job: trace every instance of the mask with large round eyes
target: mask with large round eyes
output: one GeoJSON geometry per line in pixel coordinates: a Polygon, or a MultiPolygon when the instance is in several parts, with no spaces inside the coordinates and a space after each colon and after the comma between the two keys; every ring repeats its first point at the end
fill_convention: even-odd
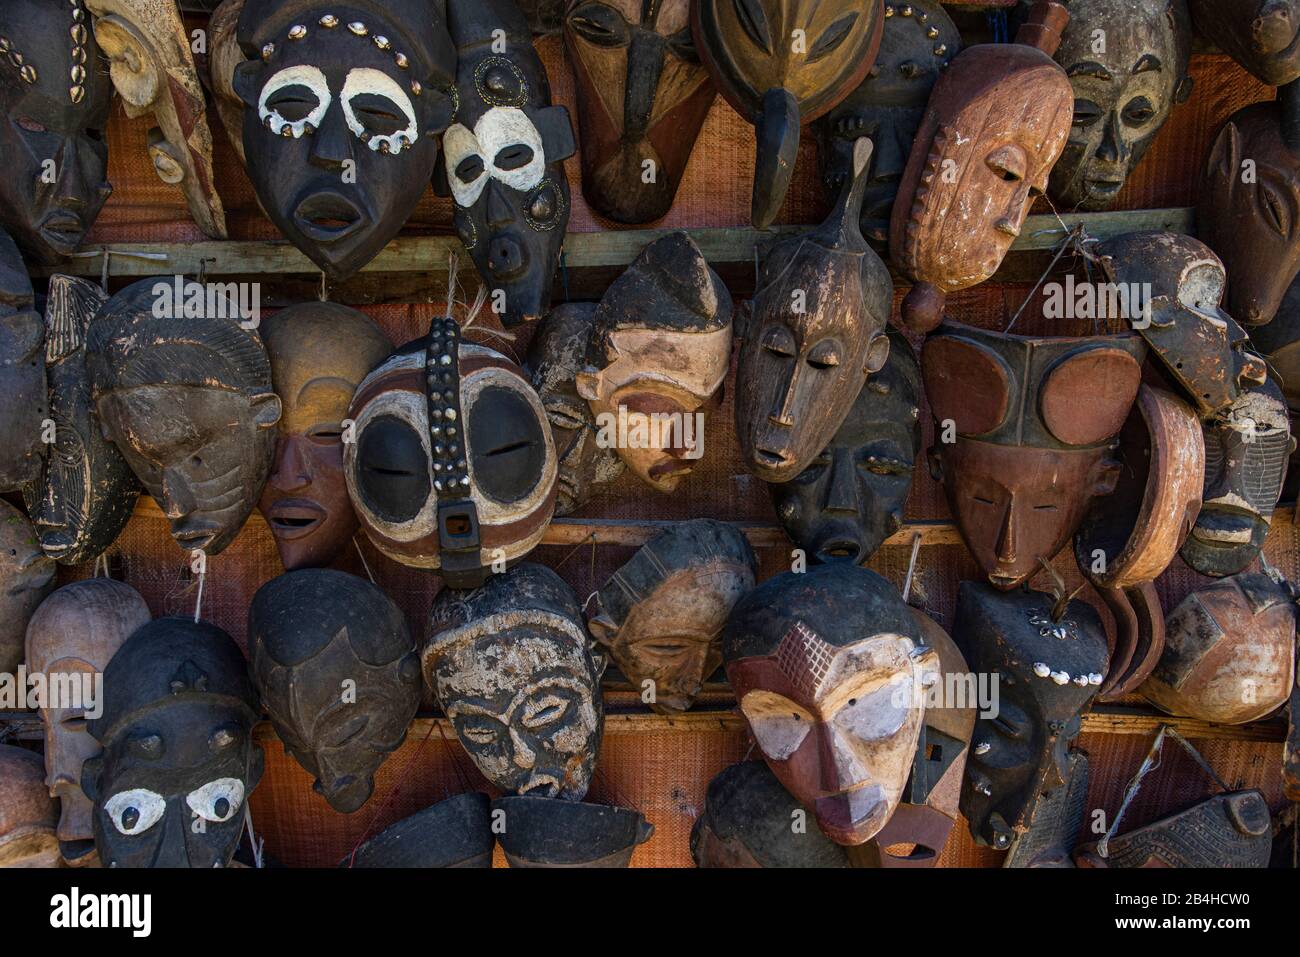
{"type": "Polygon", "coordinates": [[[482,391],[469,411],[468,422],[473,468],[480,490],[498,502],[518,502],[536,488],[546,461],[546,451],[542,427],[531,404],[519,393],[501,387],[491,387],[482,391]]]}
{"type": "Polygon", "coordinates": [[[146,832],[163,817],[166,809],[166,800],[160,795],[147,789],[136,788],[113,795],[105,802],[104,809],[110,820],[120,833],[126,836],[135,836],[146,832]]]}
{"type": "Polygon", "coordinates": [[[211,823],[223,823],[230,820],[242,807],[244,792],[243,782],[234,778],[222,778],[210,782],[186,795],[186,804],[195,816],[211,823]]]}

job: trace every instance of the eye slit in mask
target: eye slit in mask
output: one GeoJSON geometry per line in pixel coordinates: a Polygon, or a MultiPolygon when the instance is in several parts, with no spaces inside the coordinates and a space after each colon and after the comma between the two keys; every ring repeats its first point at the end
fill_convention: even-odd
{"type": "Polygon", "coordinates": [[[259,118],[271,133],[278,136],[289,135],[296,139],[319,127],[333,101],[325,74],[318,68],[304,63],[281,70],[271,77],[262,88],[258,108],[259,118]],[[281,105],[286,112],[280,112],[281,105]]]}
{"type": "Polygon", "coordinates": [[[419,137],[419,130],[414,108],[409,98],[397,81],[383,71],[371,68],[355,68],[349,72],[340,95],[345,120],[352,133],[373,151],[384,153],[399,153],[411,147],[419,137]]]}

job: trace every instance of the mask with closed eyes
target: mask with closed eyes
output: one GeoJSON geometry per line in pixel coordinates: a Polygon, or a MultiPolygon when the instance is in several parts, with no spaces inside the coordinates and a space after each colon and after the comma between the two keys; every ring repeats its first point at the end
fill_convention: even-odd
{"type": "Polygon", "coordinates": [[[532,44],[531,32],[512,0],[449,0],[450,29],[459,55],[456,122],[446,133],[434,189],[441,195],[451,195],[455,205],[454,221],[459,237],[474,261],[483,282],[493,292],[495,312],[507,328],[538,319],[549,310],[554,279],[570,213],[570,190],[563,162],[577,150],[567,108],[551,105],[550,82],[532,44]]]}
{"type": "Polygon", "coordinates": [[[692,26],[696,48],[724,98],[740,115],[755,125],[757,145],[751,221],[757,229],[767,229],[777,218],[790,184],[803,125],[815,121],[847,97],[867,77],[881,43],[885,13],[881,0],[845,0],[831,5],[810,0],[700,0],[692,5],[692,26]]]}
{"type": "Polygon", "coordinates": [[[903,304],[902,323],[913,332],[928,332],[941,322],[946,294],[982,283],[994,275],[1020,231],[1036,194],[1045,191],[1050,173],[1069,136],[1074,95],[1064,71],[1051,58],[1070,15],[1063,5],[1052,0],[1036,0],[1014,44],[980,44],[963,49],[936,82],[905,168],[891,215],[890,254],[895,266],[915,284],[903,304]]]}
{"type": "Polygon", "coordinates": [[[544,409],[523,370],[492,349],[462,342],[455,319],[435,318],[429,335],[399,350],[361,382],[349,412],[356,440],[344,445],[344,467],[349,494],[361,526],[374,545],[394,560],[413,567],[437,569],[447,585],[462,589],[482,584],[494,563],[518,561],[539,543],[554,513],[557,466],[555,447],[544,409]]]}
{"type": "Polygon", "coordinates": [[[576,596],[560,577],[546,567],[527,563],[492,577],[482,586],[469,591],[443,589],[434,600],[429,631],[422,655],[424,676],[467,752],[490,783],[506,794],[580,801],[588,790],[597,760],[603,728],[603,706],[599,684],[605,659],[593,655],[576,596]]]}
{"type": "Polygon", "coordinates": [[[836,197],[852,174],[853,147],[859,137],[870,137],[873,143],[870,180],[865,193],[861,219],[861,233],[879,249],[888,243],[890,217],[902,175],[933,86],[950,61],[961,49],[960,33],[941,4],[930,0],[916,0],[902,5],[887,3],[881,47],[867,77],[847,98],[816,123],[822,179],[828,197],[836,197]]]}
{"type": "Polygon", "coordinates": [[[248,626],[251,679],[284,747],[315,779],[313,787],[339,813],[354,813],[372,794],[374,775],[390,753],[401,745],[419,704],[421,689],[420,666],[414,643],[401,610],[377,586],[351,575],[326,569],[307,569],[278,576],[259,589],[250,605],[248,626]]]}
{"type": "Polygon", "coordinates": [[[1270,86],[1282,86],[1300,77],[1300,43],[1296,42],[1300,29],[1300,5],[1294,0],[1188,0],[1193,22],[1202,37],[1212,38],[1214,43],[1263,83],[1270,86]]]}
{"type": "Polygon", "coordinates": [[[455,51],[447,31],[444,0],[347,0],[339,5],[313,0],[246,0],[239,22],[238,41],[246,60],[235,68],[234,90],[244,102],[243,141],[248,171],[261,204],[281,232],[331,279],[344,280],[366,265],[399,231],[429,185],[437,157],[437,136],[448,127],[454,112],[455,51]]]}
{"type": "Polygon", "coordinates": [[[38,538],[31,524],[23,513],[4,500],[0,500],[0,674],[14,674],[24,659],[25,634],[31,617],[53,586],[57,565],[41,551],[38,538]]]}
{"type": "Polygon", "coordinates": [[[0,393],[6,397],[6,412],[0,419],[0,491],[19,490],[39,479],[47,451],[43,442],[43,423],[48,414],[47,382],[43,350],[45,336],[44,323],[34,308],[34,294],[28,271],[13,241],[0,228],[0,393]]]}
{"type": "Polygon", "coordinates": [[[55,868],[60,865],[59,848],[56,830],[59,814],[58,803],[47,794],[43,782],[43,768],[39,754],[23,748],[6,744],[0,746],[0,869],[15,868],[55,868]]]}
{"type": "Polygon", "coordinates": [[[670,208],[716,91],[694,48],[690,27],[690,0],[571,0],[565,20],[565,39],[576,74],[584,195],[593,209],[616,222],[630,224],[648,223],[662,218],[670,208]]]}
{"type": "Polygon", "coordinates": [[[186,618],[163,618],[139,628],[114,655],[103,675],[103,715],[88,722],[89,733],[103,746],[103,753],[84,762],[81,782],[85,795],[94,802],[95,842],[103,867],[210,869],[229,865],[245,824],[244,803],[261,778],[264,757],[251,732],[261,713],[243,654],[230,636],[216,626],[186,618]]]}

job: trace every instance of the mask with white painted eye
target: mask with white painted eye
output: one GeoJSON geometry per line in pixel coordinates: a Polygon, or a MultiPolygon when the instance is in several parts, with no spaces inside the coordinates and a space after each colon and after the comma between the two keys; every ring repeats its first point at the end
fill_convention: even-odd
{"type": "Polygon", "coordinates": [[[128,836],[136,836],[148,830],[163,817],[166,809],[165,799],[157,793],[141,788],[117,793],[104,803],[104,809],[116,829],[122,834],[128,836]]]}
{"type": "Polygon", "coordinates": [[[542,183],[546,170],[546,156],[541,134],[523,111],[512,107],[495,107],[482,116],[472,132],[461,124],[452,126],[444,136],[443,146],[449,184],[458,206],[469,207],[477,201],[486,185],[488,176],[520,192],[530,191],[542,183]]]}
{"type": "Polygon", "coordinates": [[[357,68],[350,71],[344,83],[340,98],[345,119],[349,129],[373,151],[398,153],[411,146],[418,138],[418,125],[412,103],[400,85],[386,73],[372,68],[357,68]]]}
{"type": "Polygon", "coordinates": [[[787,761],[799,748],[813,727],[815,720],[807,710],[784,696],[763,690],[756,690],[747,693],[741,703],[741,708],[756,741],[766,757],[776,761],[787,761]]]}
{"type": "Polygon", "coordinates": [[[294,139],[301,138],[309,127],[313,130],[319,127],[332,101],[326,78],[321,70],[313,66],[302,64],[280,70],[265,84],[259,97],[259,117],[274,135],[283,135],[287,128],[294,139]]]}
{"type": "Polygon", "coordinates": [[[231,819],[242,805],[244,796],[244,785],[240,780],[233,778],[221,778],[210,782],[186,795],[186,803],[195,814],[211,823],[222,823],[231,819]]]}

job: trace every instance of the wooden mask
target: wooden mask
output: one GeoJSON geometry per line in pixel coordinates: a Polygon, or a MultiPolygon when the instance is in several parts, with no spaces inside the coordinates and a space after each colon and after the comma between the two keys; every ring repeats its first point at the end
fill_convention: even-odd
{"type": "Polygon", "coordinates": [[[1068,751],[1065,784],[1038,797],[1026,829],[1013,837],[1003,863],[1004,868],[1074,868],[1072,854],[1087,817],[1090,762],[1087,753],[1080,750],[1068,751]]]}
{"type": "Polygon", "coordinates": [[[1084,601],[1068,601],[1037,591],[1002,592],[985,583],[961,582],[952,635],[975,673],[996,676],[996,715],[980,717],[976,723],[959,805],[977,843],[1004,850],[1031,824],[1039,797],[1064,786],[1069,772],[1069,746],[1080,730],[1082,713],[1088,709],[1108,668],[1107,636],[1098,613],[1084,601]]]}
{"type": "Polygon", "coordinates": [[[55,830],[59,819],[58,803],[45,792],[42,761],[38,754],[16,746],[0,745],[0,868],[54,868],[60,866],[59,845],[55,830]]]}
{"type": "Polygon", "coordinates": [[[1267,361],[1269,366],[1275,373],[1293,416],[1300,412],[1300,277],[1288,290],[1274,319],[1264,326],[1252,327],[1250,334],[1250,343],[1267,361]]]}
{"type": "Polygon", "coordinates": [[[492,349],[462,342],[455,320],[435,318],[429,335],[397,351],[360,384],[347,417],[353,420],[355,441],[344,444],[344,468],[350,498],[363,530],[377,548],[394,560],[414,567],[438,569],[445,583],[455,589],[481,585],[496,561],[516,562],[539,543],[554,512],[557,466],[555,447],[542,404],[523,370],[492,349]]]}
{"type": "Polygon", "coordinates": [[[45,319],[45,361],[50,419],[55,423],[54,441],[47,455],[41,480],[24,489],[27,508],[39,535],[43,552],[62,564],[73,565],[97,558],[113,543],[129,521],[141,488],[125,459],[104,434],[93,402],[86,358],[86,343],[90,324],[108,297],[95,284],[73,277],[57,275],[50,278],[45,319]]]}
{"type": "Polygon", "coordinates": [[[367,315],[339,304],[319,302],[296,305],[264,319],[260,329],[269,356],[273,385],[283,407],[273,468],[263,489],[258,506],[273,534],[285,570],[326,566],[348,545],[358,526],[348,494],[344,472],[344,421],[357,386],[392,353],[392,344],[367,315]]]}
{"type": "Polygon", "coordinates": [[[347,868],[490,868],[496,841],[492,828],[489,797],[482,792],[466,792],[447,799],[393,824],[365,842],[338,865],[347,868]]]}
{"type": "Polygon", "coordinates": [[[575,377],[585,368],[595,322],[596,303],[567,303],[556,307],[542,319],[530,341],[524,363],[547,414],[558,458],[556,517],[568,516],[584,506],[596,490],[612,482],[624,472],[624,465],[616,449],[604,447],[597,440],[598,432],[595,417],[587,401],[578,394],[575,377]]]}
{"type": "Polygon", "coordinates": [[[104,673],[102,716],[88,721],[89,731],[103,747],[103,753],[84,762],[81,787],[94,804],[95,844],[104,867],[207,869],[228,866],[245,827],[244,803],[261,778],[264,754],[251,733],[260,713],[243,654],[230,636],[212,624],[185,618],[162,618],[137,630],[113,657],[104,673]]]}
{"type": "Polygon", "coordinates": [[[492,802],[493,813],[503,823],[499,840],[511,868],[627,868],[635,848],[652,837],[655,829],[640,812],[629,809],[524,795],[503,797],[492,802]]]}
{"type": "Polygon", "coordinates": [[[891,217],[890,252],[894,264],[916,284],[903,304],[902,323],[913,332],[928,332],[940,323],[946,294],[984,282],[996,272],[1026,219],[1034,196],[1047,188],[1048,176],[1069,137],[1074,95],[1064,70],[1051,59],[1070,14],[1056,0],[1036,0],[1014,44],[982,44],[966,48],[951,63],[934,87],[900,184],[891,217]]]}
{"type": "Polygon", "coordinates": [[[1267,802],[1258,790],[1244,790],[1216,795],[1182,811],[1130,832],[1110,838],[1103,853],[1099,842],[1086,844],[1075,850],[1075,863],[1082,868],[1267,868],[1272,850],[1272,822],[1267,802]]]}
{"type": "Polygon", "coordinates": [[[746,467],[767,483],[788,482],[800,474],[827,445],[843,423],[869,375],[881,370],[890,351],[885,329],[892,307],[893,285],[887,268],[860,233],[860,212],[868,177],[871,142],[863,137],[855,146],[854,179],[846,184],[834,212],[818,229],[777,242],[765,257],[740,353],[736,384],[736,429],[746,467]]]}
{"type": "Polygon", "coordinates": [[[703,435],[696,416],[715,404],[730,367],[732,348],[732,299],[723,281],[709,266],[695,242],[684,232],[675,232],[646,246],[632,266],[609,288],[597,309],[585,369],[576,376],[577,393],[587,400],[601,434],[596,441],[614,446],[630,471],[659,492],[671,493],[704,453],[703,435]]]}
{"type": "Polygon", "coordinates": [[[544,566],[527,563],[492,577],[482,586],[471,591],[443,590],[434,598],[428,635],[422,654],[424,676],[467,752],[490,783],[504,793],[581,801],[591,782],[603,732],[603,704],[599,685],[605,659],[593,655],[576,596],[557,574],[544,566]]]}
{"type": "Polygon", "coordinates": [[[720,91],[733,108],[756,127],[757,149],[751,220],[756,229],[767,229],[778,216],[792,177],[803,124],[811,123],[834,107],[859,86],[874,63],[881,41],[886,10],[881,0],[847,0],[829,5],[813,0],[696,0],[690,8],[696,49],[720,91]]]}
{"type": "Polygon", "coordinates": [[[888,537],[902,527],[903,513],[922,440],[919,413],[921,384],[919,364],[911,346],[903,335],[891,331],[889,357],[880,372],[868,378],[840,428],[820,455],[792,481],[769,486],[773,505],[784,529],[795,544],[818,562],[848,561],[864,565],[888,537]]]}
{"type": "Polygon", "coordinates": [[[709,782],[705,805],[691,830],[691,854],[699,868],[846,868],[850,866],[847,849],[832,841],[816,826],[797,828],[793,824],[807,813],[785,788],[763,761],[743,761],[725,769],[709,782]]]}
{"type": "Polygon", "coordinates": [[[695,143],[717,92],[696,53],[689,21],[690,0],[570,0],[564,26],[566,43],[576,75],[584,195],[592,208],[617,223],[648,224],[666,215],[675,197],[695,143]]]}
{"type": "MultiPolygon", "coordinates": [[[[42,602],[28,625],[26,641],[28,672],[42,675],[50,688],[54,682],[83,682],[101,674],[128,637],[151,620],[150,610],[138,592],[127,584],[107,578],[93,578],[63,586],[42,602]]],[[[84,761],[101,753],[100,745],[87,731],[86,714],[94,711],[96,702],[83,701],[83,707],[50,707],[40,711],[44,726],[46,782],[51,797],[59,798],[61,813],[57,832],[63,858],[72,864],[91,857],[93,851],[92,804],[80,788],[84,761]]]]}
{"type": "Polygon", "coordinates": [[[755,742],[772,771],[798,802],[811,810],[822,830],[838,844],[859,845],[877,835],[902,800],[925,717],[925,692],[938,678],[938,655],[923,644],[919,626],[893,586],[873,572],[848,563],[836,563],[771,578],[737,603],[723,635],[723,653],[727,676],[755,742]]]}
{"type": "Polygon", "coordinates": [[[1192,18],[1200,34],[1212,41],[1264,84],[1271,86],[1282,86],[1300,77],[1300,45],[1295,42],[1300,25],[1300,5],[1294,0],[1188,0],[1192,18]]]}
{"type": "Polygon", "coordinates": [[[276,425],[281,417],[281,402],[272,390],[270,365],[259,337],[233,318],[234,306],[218,317],[166,318],[155,314],[160,287],[172,288],[173,279],[145,279],[125,288],[104,305],[88,333],[87,360],[96,410],[103,429],[168,518],[173,537],[184,550],[216,555],[233,541],[256,504],[274,458],[276,425]]]}
{"type": "Polygon", "coordinates": [[[1245,573],[1216,582],[1190,594],[1167,616],[1165,649],[1153,674],[1141,687],[1142,696],[1166,713],[1222,724],[1242,724],[1261,719],[1284,705],[1295,687],[1296,617],[1295,596],[1290,588],[1261,573],[1245,573]]]}
{"type": "Polygon", "coordinates": [[[1074,0],[1069,6],[1070,19],[1054,59],[1064,68],[1074,91],[1074,117],[1066,147],[1050,175],[1049,192],[1056,203],[1073,209],[1100,210],[1109,208],[1177,103],[1184,102],[1190,94],[1191,25],[1185,0],[1074,0]],[[1097,52],[1097,31],[1105,40],[1103,51],[1097,52]]]}
{"type": "Polygon", "coordinates": [[[0,226],[11,233],[25,255],[47,266],[76,251],[112,190],[106,179],[107,147],[104,134],[111,104],[112,87],[91,29],[90,18],[81,0],[6,0],[0,7],[0,110],[8,119],[0,127],[0,154],[6,158],[7,174],[0,183],[0,226]],[[56,182],[45,183],[45,163],[54,160],[56,182]]]}
{"type": "Polygon", "coordinates": [[[205,94],[191,52],[191,38],[175,0],[83,0],[94,19],[94,36],[109,63],[112,83],[122,99],[128,119],[151,114],[158,125],[149,131],[149,152],[155,170],[162,182],[180,187],[185,194],[192,217],[204,233],[215,238],[227,237],[224,208],[214,182],[212,133],[207,119],[205,94]]]}
{"type": "Polygon", "coordinates": [[[960,33],[943,7],[934,0],[916,0],[899,6],[887,4],[881,47],[867,78],[847,98],[816,123],[822,180],[827,196],[835,199],[852,175],[854,145],[863,135],[871,138],[874,147],[871,162],[871,175],[864,198],[861,220],[861,233],[879,249],[887,244],[891,211],[930,93],[939,76],[961,47],[960,33]]]}
{"type": "Polygon", "coordinates": [[[930,451],[931,473],[944,484],[950,511],[969,550],[990,582],[1004,591],[1027,581],[1069,541],[1079,527],[1093,498],[1113,492],[1120,467],[1114,456],[1114,442],[1136,398],[1146,346],[1140,337],[1130,333],[1113,336],[1038,338],[1000,333],[949,322],[926,340],[921,358],[925,390],[935,419],[938,442],[930,451]]]}
{"type": "Polygon", "coordinates": [[[223,0],[211,16],[208,26],[208,74],[211,86],[213,103],[226,134],[226,138],[238,157],[241,166],[247,166],[243,140],[244,104],[234,87],[236,70],[245,58],[238,41],[238,23],[246,0],[223,0]]]}
{"type": "Polygon", "coordinates": [[[734,525],[702,518],[675,524],[645,545],[596,592],[596,604],[587,624],[594,638],[609,650],[610,656],[626,678],[640,689],[644,700],[647,687],[654,696],[648,700],[653,711],[669,715],[689,710],[706,679],[721,665],[720,636],[735,603],[754,587],[758,563],[746,538],[734,525]]]}
{"type": "MultiPolygon", "coordinates": [[[[0,393],[6,397],[5,414],[0,419],[0,492],[17,490],[39,480],[46,452],[43,423],[49,415],[45,366],[42,351],[45,337],[44,322],[34,308],[34,294],[28,271],[13,241],[0,228],[0,393]]],[[[0,76],[3,76],[3,60],[0,60],[0,76]]]]}
{"type": "Polygon", "coordinates": [[[234,88],[244,102],[243,139],[248,171],[262,207],[284,235],[332,280],[345,280],[370,261],[399,231],[427,188],[437,159],[437,136],[446,129],[453,116],[456,55],[447,31],[443,0],[351,0],[339,8],[321,0],[246,0],[239,19],[238,38],[246,60],[235,69],[234,88]]]}
{"type": "Polygon", "coordinates": [[[567,108],[553,105],[546,70],[533,48],[531,32],[513,0],[449,0],[450,29],[459,55],[457,120],[446,133],[434,188],[441,195],[451,195],[455,205],[454,224],[482,279],[495,296],[494,310],[507,328],[538,319],[549,310],[554,279],[570,213],[570,190],[563,162],[577,150],[567,108]]]}
{"type": "Polygon", "coordinates": [[[24,644],[26,631],[30,618],[52,588],[57,568],[53,561],[42,553],[36,533],[28,519],[17,508],[0,499],[0,674],[14,674],[24,659],[24,644]]]}
{"type": "Polygon", "coordinates": [[[419,659],[403,613],[379,588],[361,578],[328,569],[307,569],[279,576],[262,586],[254,597],[247,616],[251,679],[284,747],[315,779],[313,787],[338,813],[353,813],[362,807],[372,794],[374,775],[390,753],[401,745],[419,704],[422,689],[419,659]]]}

